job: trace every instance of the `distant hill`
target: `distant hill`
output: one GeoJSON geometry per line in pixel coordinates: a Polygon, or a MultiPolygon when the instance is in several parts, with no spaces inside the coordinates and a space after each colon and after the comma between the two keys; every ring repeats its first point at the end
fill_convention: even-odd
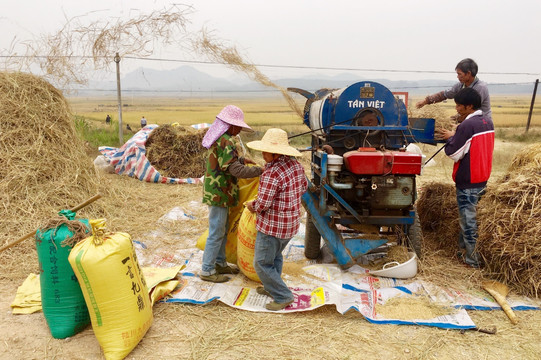
{"type": "MultiPolygon", "coordinates": [[[[196,94],[201,97],[212,96],[247,96],[268,96],[279,95],[278,90],[264,86],[254,81],[250,80],[243,74],[226,79],[212,76],[189,66],[182,66],[172,70],[158,70],[147,68],[140,68],[126,74],[121,80],[121,88],[123,93],[139,94],[143,96],[156,95],[177,95],[196,94]]],[[[441,80],[397,81],[386,79],[371,79],[361,78],[357,75],[348,73],[342,73],[334,76],[320,75],[315,74],[298,78],[286,78],[273,80],[275,84],[285,88],[290,87],[300,88],[311,92],[323,88],[342,88],[359,81],[372,81],[381,83],[393,91],[403,91],[415,95],[433,93],[450,87],[455,81],[441,80]]],[[[531,94],[533,90],[533,82],[532,85],[489,85],[490,94],[531,94]]],[[[88,87],[78,89],[79,93],[87,95],[103,94],[104,91],[116,91],[116,82],[107,81],[91,81],[88,87]]]]}

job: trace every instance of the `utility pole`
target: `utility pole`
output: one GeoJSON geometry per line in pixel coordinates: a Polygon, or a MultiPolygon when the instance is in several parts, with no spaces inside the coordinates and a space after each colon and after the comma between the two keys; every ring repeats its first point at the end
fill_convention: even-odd
{"type": "Polygon", "coordinates": [[[115,56],[114,60],[116,64],[117,89],[118,112],[119,124],[119,141],[121,147],[124,143],[123,136],[122,111],[121,93],[120,76],[120,59],[121,61],[118,51],[115,56]]]}
{"type": "Polygon", "coordinates": [[[529,114],[526,127],[526,132],[528,132],[530,125],[532,115],[535,101],[537,89],[539,81],[539,79],[536,79],[532,98],[531,103],[529,114]]]}

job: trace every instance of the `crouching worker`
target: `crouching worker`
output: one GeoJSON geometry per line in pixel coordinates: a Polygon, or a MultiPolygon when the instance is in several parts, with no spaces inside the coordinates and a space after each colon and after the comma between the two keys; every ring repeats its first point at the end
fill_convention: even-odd
{"type": "Polygon", "coordinates": [[[222,109],[202,140],[202,145],[209,150],[206,165],[204,181],[202,203],[209,205],[209,231],[205,246],[202,263],[201,279],[212,282],[224,282],[230,279],[223,274],[237,274],[240,270],[227,264],[225,251],[228,229],[229,208],[238,205],[238,191],[237,178],[249,178],[258,177],[264,170],[258,166],[248,166],[244,164],[256,164],[252,160],[239,157],[235,145],[232,140],[232,136],[238,135],[241,130],[252,130],[244,121],[244,115],[241,109],[233,105],[228,105],[222,109]]]}
{"type": "Polygon", "coordinates": [[[247,203],[247,208],[252,212],[256,213],[256,226],[257,232],[254,256],[254,268],[263,286],[256,289],[257,293],[272,297],[273,301],[265,305],[267,310],[276,311],[284,309],[294,301],[294,295],[281,278],[283,263],[282,252],[290,240],[298,232],[300,221],[301,195],[307,190],[307,182],[303,167],[294,157],[302,154],[289,145],[287,133],[280,129],[268,129],[261,141],[253,141],[246,144],[249,148],[261,151],[266,164],[264,171],[260,178],[257,198],[252,202],[247,203]]]}

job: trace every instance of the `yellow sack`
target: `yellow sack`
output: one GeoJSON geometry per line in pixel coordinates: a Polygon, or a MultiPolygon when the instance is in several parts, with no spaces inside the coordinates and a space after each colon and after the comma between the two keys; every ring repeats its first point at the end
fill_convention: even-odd
{"type": "Polygon", "coordinates": [[[40,276],[31,272],[25,280],[22,285],[17,288],[16,296],[11,305],[13,314],[30,314],[38,311],[42,311],[41,293],[40,286],[40,276]]]}
{"type": "Polygon", "coordinates": [[[151,325],[153,318],[151,304],[145,280],[138,263],[130,235],[126,233],[105,233],[105,219],[89,221],[94,234],[75,245],[68,258],[80,285],[89,311],[93,330],[103,350],[106,359],[123,359],[136,347],[151,325]]]}
{"type": "Polygon", "coordinates": [[[240,221],[238,229],[238,237],[237,248],[238,264],[239,268],[245,276],[254,281],[261,282],[253,266],[255,249],[255,243],[257,234],[256,225],[256,214],[251,212],[245,207],[240,218],[240,221]]]}
{"type": "Polygon", "coordinates": [[[175,279],[179,271],[180,271],[187,265],[179,265],[179,266],[168,268],[143,267],[142,270],[148,288],[152,307],[157,302],[169,294],[178,285],[179,281],[175,279]]]}
{"type": "MultiPolygon", "coordinates": [[[[238,179],[239,193],[239,201],[237,206],[229,208],[229,226],[227,235],[226,250],[226,261],[233,264],[237,264],[237,232],[240,219],[244,206],[245,202],[256,197],[258,191],[259,177],[254,178],[244,179],[238,179]]],[[[196,246],[199,250],[204,250],[208,234],[208,229],[198,238],[196,246]]]]}

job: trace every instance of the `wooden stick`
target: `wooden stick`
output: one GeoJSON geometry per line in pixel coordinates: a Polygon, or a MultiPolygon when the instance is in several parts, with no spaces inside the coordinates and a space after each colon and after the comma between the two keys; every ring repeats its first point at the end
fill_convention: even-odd
{"type": "Polygon", "coordinates": [[[462,334],[466,333],[464,332],[467,331],[475,331],[487,334],[496,334],[497,330],[496,327],[488,328],[483,328],[473,327],[475,328],[461,329],[460,332],[462,334]]]}
{"type": "MultiPolygon", "coordinates": [[[[37,230],[34,231],[30,233],[28,233],[20,238],[0,248],[0,253],[5,250],[35,235],[37,230]]],[[[69,210],[75,212],[85,207],[95,201],[102,197],[99,193],[91,198],[80,204],[69,210]]]]}

